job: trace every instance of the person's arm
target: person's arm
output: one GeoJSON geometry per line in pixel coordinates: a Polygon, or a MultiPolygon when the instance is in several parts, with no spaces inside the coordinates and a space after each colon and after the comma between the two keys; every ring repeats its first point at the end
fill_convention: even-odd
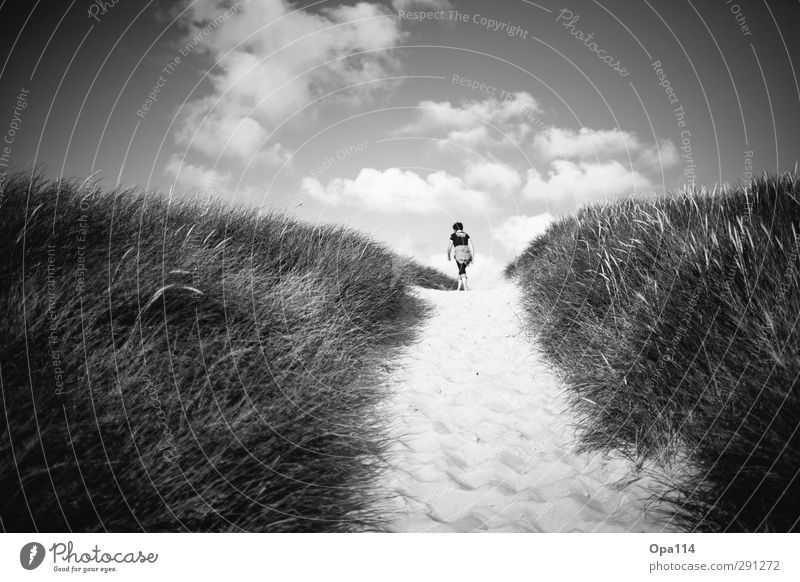
{"type": "Polygon", "coordinates": [[[474,261],[476,255],[475,250],[474,244],[472,239],[471,237],[468,241],[469,246],[471,250],[472,260],[474,261]]]}
{"type": "Polygon", "coordinates": [[[447,256],[449,262],[451,259],[451,252],[453,248],[453,242],[451,241],[450,240],[447,251],[447,256]]]}

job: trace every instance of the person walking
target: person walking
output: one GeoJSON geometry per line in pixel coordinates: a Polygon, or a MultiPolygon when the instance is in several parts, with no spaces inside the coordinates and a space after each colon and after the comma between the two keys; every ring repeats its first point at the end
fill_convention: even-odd
{"type": "Polygon", "coordinates": [[[463,229],[463,224],[460,222],[455,222],[452,227],[454,232],[450,237],[450,241],[447,252],[448,261],[451,261],[451,254],[455,258],[458,268],[458,290],[460,291],[463,285],[464,291],[468,291],[466,268],[473,262],[475,255],[474,245],[469,235],[463,229]]]}

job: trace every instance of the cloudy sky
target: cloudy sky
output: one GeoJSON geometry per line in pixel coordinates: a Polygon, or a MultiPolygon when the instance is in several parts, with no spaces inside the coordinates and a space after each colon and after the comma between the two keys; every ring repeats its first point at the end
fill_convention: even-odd
{"type": "Polygon", "coordinates": [[[630,195],[653,196],[689,185],[736,181],[748,173],[791,169],[800,158],[800,92],[795,65],[800,62],[800,41],[793,32],[800,17],[800,3],[745,0],[609,0],[537,1],[417,0],[288,2],[284,0],[115,1],[66,0],[61,2],[0,0],[0,126],[12,167],[44,169],[50,176],[84,177],[95,172],[104,183],[140,186],[187,196],[216,196],[258,207],[283,209],[307,220],[346,223],[446,271],[453,268],[444,258],[451,222],[462,220],[479,250],[472,281],[488,285],[507,261],[555,218],[590,202],[630,195]]]}

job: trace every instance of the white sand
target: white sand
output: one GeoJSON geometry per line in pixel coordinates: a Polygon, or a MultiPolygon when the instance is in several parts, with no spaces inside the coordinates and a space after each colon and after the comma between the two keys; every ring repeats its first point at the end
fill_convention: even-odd
{"type": "Polygon", "coordinates": [[[389,412],[395,420],[394,470],[387,476],[388,487],[396,493],[394,531],[421,532],[433,531],[450,532],[493,531],[519,532],[620,531],[659,531],[661,526],[646,519],[643,501],[647,495],[641,481],[620,485],[634,476],[631,466],[624,460],[573,454],[574,418],[567,412],[563,389],[522,329],[517,287],[509,284],[492,290],[463,292],[419,290],[420,296],[434,308],[417,342],[404,349],[391,382],[394,395],[389,412]]]}

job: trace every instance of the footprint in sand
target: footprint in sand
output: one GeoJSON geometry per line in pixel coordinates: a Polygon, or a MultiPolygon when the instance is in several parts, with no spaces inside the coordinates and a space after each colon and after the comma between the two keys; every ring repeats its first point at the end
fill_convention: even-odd
{"type": "Polygon", "coordinates": [[[390,409],[399,438],[393,447],[392,469],[387,473],[385,486],[393,491],[396,503],[391,531],[471,531],[661,531],[661,525],[647,517],[644,510],[649,484],[639,480],[621,487],[634,472],[624,460],[601,461],[595,456],[573,454],[573,418],[569,416],[563,389],[522,331],[517,288],[509,284],[493,290],[462,293],[418,289],[419,295],[433,308],[416,345],[410,346],[395,371],[390,409]],[[453,337],[463,337],[455,351],[453,337]]]}
{"type": "Polygon", "coordinates": [[[435,432],[439,434],[449,434],[452,432],[444,423],[437,421],[433,421],[432,427],[435,432]]]}

